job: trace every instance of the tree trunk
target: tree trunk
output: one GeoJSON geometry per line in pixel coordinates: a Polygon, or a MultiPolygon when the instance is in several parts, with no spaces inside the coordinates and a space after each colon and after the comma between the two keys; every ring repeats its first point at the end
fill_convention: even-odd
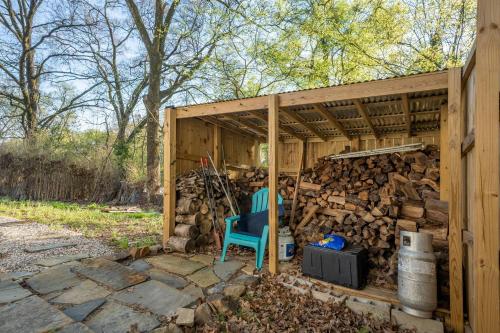
{"type": "Polygon", "coordinates": [[[146,136],[147,146],[147,191],[150,199],[159,192],[160,172],[160,163],[159,149],[160,145],[159,134],[159,119],[160,97],[160,86],[161,80],[160,76],[161,68],[161,56],[158,54],[154,54],[150,56],[150,62],[149,81],[148,92],[144,102],[147,112],[146,136]]]}

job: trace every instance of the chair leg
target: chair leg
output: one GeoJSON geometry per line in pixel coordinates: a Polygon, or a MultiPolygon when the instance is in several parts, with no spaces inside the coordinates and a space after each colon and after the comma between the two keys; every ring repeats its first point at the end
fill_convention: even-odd
{"type": "Polygon", "coordinates": [[[223,262],[225,261],[226,254],[228,246],[230,243],[226,241],[224,241],[223,249],[222,249],[220,261],[223,262]]]}
{"type": "Polygon", "coordinates": [[[257,270],[260,270],[261,269],[261,265],[259,265],[260,259],[260,246],[256,246],[255,250],[256,252],[256,266],[257,270]]]}

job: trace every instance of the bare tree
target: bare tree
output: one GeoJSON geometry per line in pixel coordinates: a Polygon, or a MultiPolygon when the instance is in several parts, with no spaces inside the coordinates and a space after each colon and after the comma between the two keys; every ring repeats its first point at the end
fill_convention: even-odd
{"type": "Polygon", "coordinates": [[[88,25],[84,31],[81,42],[82,46],[80,53],[87,55],[90,63],[89,76],[94,78],[95,82],[102,82],[105,89],[105,97],[103,97],[102,109],[110,109],[116,122],[117,129],[116,138],[112,148],[116,158],[121,178],[126,179],[126,162],[130,155],[129,146],[136,136],[146,124],[146,117],[139,112],[138,104],[142,94],[148,83],[148,78],[144,58],[142,52],[134,52],[138,41],[135,37],[136,30],[133,22],[122,12],[128,10],[117,1],[111,0],[106,0],[98,5],[88,2],[88,15],[94,24],[88,25]]]}
{"type": "Polygon", "coordinates": [[[60,103],[52,103],[50,110],[42,107],[45,96],[42,90],[53,91],[58,89],[53,83],[78,79],[78,74],[74,72],[68,63],[68,59],[76,55],[66,46],[70,43],[58,43],[68,38],[67,34],[73,30],[86,25],[86,22],[78,22],[77,18],[78,8],[74,3],[65,1],[46,3],[42,0],[0,0],[0,96],[7,100],[17,116],[25,138],[33,140],[38,129],[50,126],[56,118],[66,112],[89,105],[90,101],[84,97],[96,86],[89,86],[74,94],[65,94],[60,103]]]}
{"type": "Polygon", "coordinates": [[[125,0],[147,54],[148,66],[148,86],[144,101],[147,113],[146,135],[147,139],[147,187],[149,195],[155,195],[159,189],[159,149],[160,145],[159,134],[159,109],[162,104],[170,100],[177,93],[183,90],[184,84],[191,79],[212,54],[221,38],[230,33],[231,13],[237,1],[213,1],[195,0],[182,2],[178,0],[167,1],[161,0],[146,2],[132,0],[125,0]]]}

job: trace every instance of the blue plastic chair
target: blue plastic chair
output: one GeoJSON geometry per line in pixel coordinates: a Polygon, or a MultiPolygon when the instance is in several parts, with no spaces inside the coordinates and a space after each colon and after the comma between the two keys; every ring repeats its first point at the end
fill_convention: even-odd
{"type": "MultiPolygon", "coordinates": [[[[233,230],[233,223],[240,220],[240,215],[225,218],[226,226],[223,248],[220,261],[224,262],[228,246],[231,244],[246,246],[252,248],[256,251],[256,267],[259,271],[262,267],[269,234],[269,228],[268,224],[264,225],[261,235],[256,235],[245,232],[240,232],[233,230]]],[[[252,205],[251,212],[252,214],[262,212],[268,210],[269,196],[269,188],[264,188],[253,194],[252,199],[252,205]]],[[[278,206],[283,204],[283,198],[278,193],[278,206]]]]}

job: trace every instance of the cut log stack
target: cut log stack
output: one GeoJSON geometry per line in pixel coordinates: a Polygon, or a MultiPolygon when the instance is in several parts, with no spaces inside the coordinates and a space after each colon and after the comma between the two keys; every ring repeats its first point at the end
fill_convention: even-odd
{"type": "MultiPolygon", "coordinates": [[[[200,170],[193,170],[183,175],[178,177],[176,183],[177,196],[176,215],[175,219],[176,223],[174,234],[169,240],[169,245],[173,250],[181,252],[189,252],[198,247],[206,245],[213,241],[212,233],[213,223],[210,215],[211,213],[206,193],[204,180],[200,170]]],[[[212,182],[216,205],[214,208],[217,212],[218,220],[218,225],[223,231],[224,225],[224,217],[231,215],[229,205],[221,186],[216,177],[212,177],[212,182]]]]}
{"type": "MultiPolygon", "coordinates": [[[[447,203],[439,200],[439,152],[436,146],[428,146],[424,151],[386,154],[359,158],[334,160],[320,159],[313,168],[305,170],[300,184],[295,221],[290,227],[294,234],[299,250],[309,243],[322,239],[324,234],[333,233],[344,236],[350,243],[363,245],[368,250],[371,267],[376,269],[388,278],[385,282],[394,283],[397,271],[397,250],[400,230],[407,230],[432,233],[434,237],[434,245],[438,255],[438,264],[442,291],[447,294],[447,250],[448,210],[447,203]]],[[[285,199],[292,199],[294,190],[292,177],[279,183],[281,187],[280,192],[285,199]]]]}

